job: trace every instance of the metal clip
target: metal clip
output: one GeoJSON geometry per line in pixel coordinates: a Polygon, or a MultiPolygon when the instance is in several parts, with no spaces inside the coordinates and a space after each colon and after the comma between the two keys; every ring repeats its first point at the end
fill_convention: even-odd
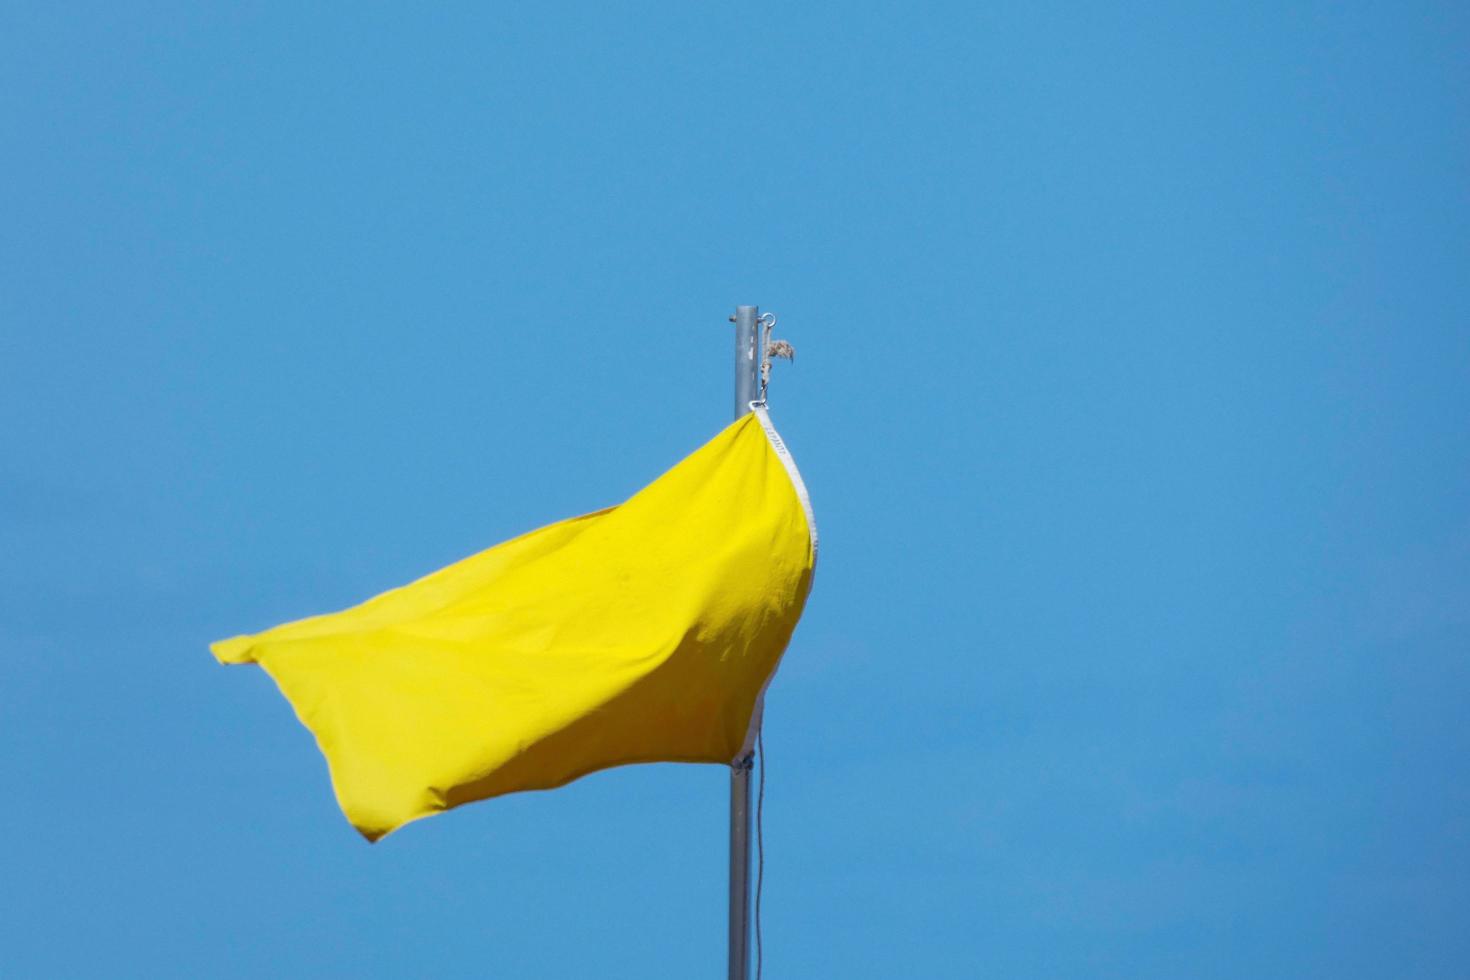
{"type": "Polygon", "coordinates": [[[759,337],[758,344],[760,355],[760,406],[765,407],[772,360],[773,357],[789,359],[794,362],[794,348],[788,341],[771,339],[771,333],[777,322],[775,313],[767,312],[760,315],[757,320],[759,337]]]}

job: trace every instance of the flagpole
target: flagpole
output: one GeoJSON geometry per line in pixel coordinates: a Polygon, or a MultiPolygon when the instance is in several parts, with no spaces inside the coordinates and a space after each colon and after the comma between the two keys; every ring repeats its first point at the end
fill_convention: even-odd
{"type": "MultiPolygon", "coordinates": [[[[749,980],[751,818],[751,778],[754,755],[746,753],[731,763],[729,878],[729,943],[728,980],[749,980]]],[[[738,306],[732,320],[735,324],[734,397],[734,418],[739,419],[750,411],[750,403],[758,399],[761,356],[758,350],[759,332],[759,311],[757,306],[738,306]]]]}

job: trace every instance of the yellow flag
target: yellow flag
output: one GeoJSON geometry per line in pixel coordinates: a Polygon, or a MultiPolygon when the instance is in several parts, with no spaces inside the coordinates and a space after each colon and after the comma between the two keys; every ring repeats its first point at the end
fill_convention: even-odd
{"type": "Polygon", "coordinates": [[[371,841],[423,815],[514,791],[557,787],[593,771],[630,763],[666,761],[729,763],[749,750],[765,689],[797,623],[812,581],[818,540],[801,477],[764,410],[757,408],[620,506],[554,524],[505,542],[347,610],[217,642],[210,648],[222,663],[257,663],[273,678],[325,755],[340,806],[351,823],[371,841]]]}

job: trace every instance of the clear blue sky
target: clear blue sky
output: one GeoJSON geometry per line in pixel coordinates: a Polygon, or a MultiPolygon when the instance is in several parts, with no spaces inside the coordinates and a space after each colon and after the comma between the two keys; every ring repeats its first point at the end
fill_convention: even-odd
{"type": "Polygon", "coordinates": [[[729,416],[729,313],[738,302],[775,309],[799,357],[777,368],[772,409],[810,484],[824,541],[816,589],[768,705],[767,977],[1464,977],[1470,955],[1470,229],[1470,17],[1461,3],[889,5],[378,5],[6,4],[0,16],[0,972],[8,977],[722,977],[727,774],[716,766],[645,766],[460,809],[367,847],[339,814],[312,741],[262,672],[216,665],[207,641],[349,604],[533,526],[619,501],[718,430],[729,416]]]}

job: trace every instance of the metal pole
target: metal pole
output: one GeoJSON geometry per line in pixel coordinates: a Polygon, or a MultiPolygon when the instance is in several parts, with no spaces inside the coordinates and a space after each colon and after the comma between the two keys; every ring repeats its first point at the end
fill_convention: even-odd
{"type": "Polygon", "coordinates": [[[757,351],[759,332],[759,309],[755,306],[739,306],[733,319],[735,323],[734,404],[734,418],[739,419],[750,411],[750,403],[758,398],[761,359],[757,351]]]}
{"type": "MultiPolygon", "coordinates": [[[[729,940],[728,980],[749,980],[751,818],[751,776],[754,760],[750,753],[732,762],[730,803],[729,940]]],[[[738,420],[750,411],[750,403],[758,398],[760,368],[758,306],[738,306],[735,314],[734,417],[738,420]]]]}
{"type": "Polygon", "coordinates": [[[750,793],[753,757],[749,753],[731,765],[730,824],[729,927],[729,949],[728,980],[749,980],[750,901],[750,844],[751,816],[750,793]]]}

